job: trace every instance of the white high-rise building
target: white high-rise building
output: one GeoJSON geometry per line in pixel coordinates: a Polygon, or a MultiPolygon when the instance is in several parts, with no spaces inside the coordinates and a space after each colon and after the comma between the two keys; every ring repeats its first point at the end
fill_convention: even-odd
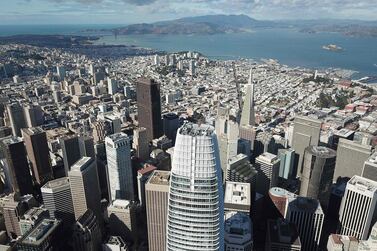
{"type": "Polygon", "coordinates": [[[376,221],[376,217],[377,187],[377,182],[359,176],[355,176],[348,181],[341,205],[339,214],[340,228],[340,234],[344,235],[353,236],[364,241],[368,238],[371,228],[376,221]]]}
{"type": "Polygon", "coordinates": [[[108,184],[109,188],[110,200],[111,201],[118,199],[134,200],[134,195],[133,178],[130,153],[130,143],[127,135],[123,133],[116,133],[105,138],[106,153],[107,159],[108,184]]]}
{"type": "Polygon", "coordinates": [[[216,137],[213,127],[206,125],[197,125],[190,123],[186,123],[178,130],[172,163],[171,177],[170,182],[168,208],[167,233],[167,251],[195,250],[200,251],[220,251],[224,250],[224,212],[221,169],[219,161],[219,155],[216,137]]]}
{"type": "Polygon", "coordinates": [[[254,93],[254,88],[255,84],[253,80],[252,74],[252,70],[250,70],[250,73],[248,83],[246,86],[246,93],[244,103],[242,109],[242,111],[240,123],[241,126],[255,126],[255,114],[254,93]]]}
{"type": "Polygon", "coordinates": [[[109,78],[107,79],[108,87],[108,94],[113,95],[117,93],[118,89],[118,85],[116,80],[109,78]]]}

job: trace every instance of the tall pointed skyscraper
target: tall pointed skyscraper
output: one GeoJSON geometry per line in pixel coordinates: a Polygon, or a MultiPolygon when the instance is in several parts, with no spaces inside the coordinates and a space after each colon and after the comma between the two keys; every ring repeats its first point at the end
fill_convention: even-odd
{"type": "Polygon", "coordinates": [[[178,130],[172,165],[169,193],[167,223],[167,244],[165,250],[170,251],[192,250],[203,251],[217,251],[224,250],[224,217],[224,201],[223,196],[221,172],[217,142],[213,127],[206,125],[198,125],[186,123],[178,130]]]}
{"type": "Polygon", "coordinates": [[[252,75],[252,70],[250,70],[250,74],[247,86],[246,87],[246,95],[244,100],[244,104],[243,104],[241,117],[240,124],[242,126],[246,126],[250,125],[251,126],[255,126],[255,117],[254,96],[254,83],[252,75]]]}

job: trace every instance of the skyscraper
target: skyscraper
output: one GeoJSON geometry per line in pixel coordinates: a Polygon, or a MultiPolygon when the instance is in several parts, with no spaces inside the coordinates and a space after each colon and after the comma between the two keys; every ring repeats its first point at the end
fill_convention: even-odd
{"type": "Polygon", "coordinates": [[[147,137],[148,143],[154,139],[162,136],[163,129],[161,117],[161,107],[160,86],[157,82],[152,79],[140,78],[137,83],[136,89],[137,95],[138,119],[139,127],[144,127],[147,131],[147,137]]]}
{"type": "Polygon", "coordinates": [[[278,155],[277,155],[280,160],[279,177],[286,179],[288,179],[296,175],[294,172],[294,171],[295,151],[292,149],[279,149],[278,151],[278,155]]]}
{"type": "Polygon", "coordinates": [[[112,202],[112,204],[107,208],[109,220],[108,226],[110,235],[119,236],[124,240],[132,242],[134,238],[134,234],[136,227],[136,217],[135,206],[133,202],[127,200],[117,199],[112,202]]]}
{"type": "Polygon", "coordinates": [[[301,176],[303,159],[306,147],[313,145],[316,146],[319,142],[321,126],[321,121],[307,117],[296,117],[294,121],[293,138],[292,147],[295,151],[298,159],[298,163],[296,175],[299,177],[301,176]]]}
{"type": "Polygon", "coordinates": [[[11,187],[14,192],[19,195],[33,194],[33,186],[28,163],[26,155],[25,147],[22,140],[16,137],[10,137],[1,139],[0,143],[0,147],[5,159],[4,166],[4,170],[7,182],[11,187]]]}
{"type": "Polygon", "coordinates": [[[16,136],[20,137],[21,135],[21,128],[26,128],[27,126],[23,108],[19,103],[13,103],[7,105],[7,110],[8,118],[9,116],[10,125],[12,128],[13,135],[16,136]]]}
{"type": "Polygon", "coordinates": [[[31,166],[34,178],[37,184],[40,186],[44,185],[49,180],[53,179],[53,174],[50,162],[49,155],[49,150],[47,142],[47,137],[45,131],[38,127],[34,127],[32,128],[26,128],[22,129],[22,135],[24,140],[27,153],[30,163],[31,161],[31,166]]]}
{"type": "Polygon", "coordinates": [[[68,177],[65,177],[53,180],[46,183],[41,189],[44,207],[49,211],[50,218],[56,218],[62,220],[64,227],[69,227],[75,220],[70,183],[68,177]]]}
{"type": "Polygon", "coordinates": [[[295,224],[286,221],[282,219],[275,220],[268,220],[267,225],[266,246],[265,251],[301,251],[301,242],[295,224]]]}
{"type": "Polygon", "coordinates": [[[263,194],[263,195],[267,195],[270,188],[275,187],[277,184],[279,173],[280,161],[277,157],[276,155],[266,152],[256,158],[256,160],[255,167],[258,172],[257,179],[257,184],[256,188],[257,192],[263,194]]]}
{"type": "Polygon", "coordinates": [[[219,162],[218,148],[214,128],[207,125],[198,125],[186,123],[178,130],[176,144],[174,151],[169,192],[167,231],[167,251],[180,250],[201,250],[212,251],[224,249],[223,208],[223,199],[221,169],[219,162]]]}
{"type": "Polygon", "coordinates": [[[92,210],[88,209],[78,218],[74,226],[73,231],[73,242],[74,250],[90,250],[94,251],[97,250],[101,250],[102,236],[100,224],[98,222],[100,219],[97,218],[95,214],[92,210]]]}
{"type": "Polygon", "coordinates": [[[377,154],[375,151],[364,163],[364,164],[362,172],[362,177],[370,179],[374,181],[377,181],[377,154]]]}
{"type": "Polygon", "coordinates": [[[376,215],[377,189],[377,182],[358,176],[354,176],[348,181],[341,205],[339,214],[340,228],[340,234],[345,235],[352,236],[365,241],[368,237],[373,224],[377,221],[376,215]]]}
{"type": "Polygon", "coordinates": [[[226,177],[227,169],[227,165],[229,160],[237,155],[238,146],[239,130],[238,123],[231,119],[229,115],[229,110],[227,109],[226,115],[218,114],[216,121],[216,127],[215,125],[219,149],[220,159],[220,163],[222,170],[224,182],[226,177]]]}
{"type": "Polygon", "coordinates": [[[319,146],[310,146],[306,148],[305,153],[303,166],[303,170],[301,180],[300,195],[306,197],[314,198],[319,200],[323,208],[326,210],[328,205],[331,192],[331,188],[335,166],[336,158],[336,152],[330,148],[319,146]]]}
{"type": "Polygon", "coordinates": [[[372,147],[369,145],[364,145],[350,140],[344,139],[340,139],[339,142],[337,152],[337,159],[334,176],[333,180],[336,181],[338,177],[346,177],[351,178],[355,175],[360,176],[362,173],[364,162],[369,158],[372,153],[372,147]]]}
{"type": "Polygon", "coordinates": [[[29,105],[24,107],[24,113],[27,127],[34,127],[42,125],[44,122],[44,117],[43,112],[40,106],[38,105],[29,105]]]}
{"type": "Polygon", "coordinates": [[[180,126],[179,118],[177,114],[173,113],[168,113],[163,115],[163,127],[164,135],[165,135],[174,142],[175,142],[177,131],[180,126]]]}
{"type": "Polygon", "coordinates": [[[324,214],[321,207],[319,202],[317,200],[305,197],[297,197],[293,198],[288,198],[288,203],[286,211],[286,217],[287,221],[296,225],[302,244],[302,250],[309,251],[316,251],[318,250],[323,224],[324,218],[324,214]]]}
{"type": "Polygon", "coordinates": [[[157,170],[152,173],[145,186],[146,195],[146,212],[147,218],[148,240],[148,246],[150,251],[166,251],[166,228],[167,224],[168,202],[170,172],[157,170]]]}
{"type": "Polygon", "coordinates": [[[130,151],[130,143],[127,135],[123,133],[118,133],[109,136],[105,138],[106,148],[107,163],[109,191],[110,195],[110,201],[117,199],[121,199],[134,200],[133,172],[132,171],[130,151]]]}
{"type": "Polygon", "coordinates": [[[149,164],[145,164],[143,168],[139,170],[138,169],[137,176],[138,196],[140,204],[141,205],[145,207],[145,185],[150,176],[150,175],[158,168],[154,166],[149,164]]]}
{"type": "Polygon", "coordinates": [[[86,136],[82,136],[78,138],[79,143],[80,155],[82,157],[90,157],[95,158],[94,142],[93,137],[86,136]]]}
{"type": "Polygon", "coordinates": [[[78,219],[89,209],[93,211],[99,221],[102,220],[101,200],[99,184],[96,164],[95,160],[89,157],[83,157],[74,164],[68,174],[69,178],[71,191],[75,218],[78,219]]]}
{"type": "Polygon", "coordinates": [[[61,146],[63,157],[64,167],[66,175],[68,175],[69,170],[71,170],[71,166],[77,161],[81,158],[79,142],[77,135],[69,135],[71,136],[66,136],[59,139],[60,144],[61,146]]]}
{"type": "Polygon", "coordinates": [[[252,70],[250,70],[250,73],[248,83],[246,86],[246,93],[241,115],[240,126],[255,126],[255,110],[254,97],[254,93],[255,83],[254,83],[252,74],[252,70]]]}
{"type": "Polygon", "coordinates": [[[149,143],[147,137],[147,132],[146,128],[145,128],[141,127],[143,128],[138,128],[134,130],[133,141],[133,147],[136,151],[136,156],[140,159],[144,161],[145,161],[149,159],[149,143]]]}

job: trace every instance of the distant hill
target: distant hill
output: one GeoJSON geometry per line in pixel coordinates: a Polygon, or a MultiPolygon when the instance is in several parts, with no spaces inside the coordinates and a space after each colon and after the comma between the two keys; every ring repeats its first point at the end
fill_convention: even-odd
{"type": "Polygon", "coordinates": [[[273,23],[268,21],[259,21],[244,15],[206,15],[208,16],[189,17],[177,19],[176,20],[164,21],[148,24],[145,23],[141,24],[134,24],[123,27],[112,29],[113,33],[121,35],[138,34],[209,34],[228,33],[243,32],[258,27],[265,27],[272,26],[273,23]]]}

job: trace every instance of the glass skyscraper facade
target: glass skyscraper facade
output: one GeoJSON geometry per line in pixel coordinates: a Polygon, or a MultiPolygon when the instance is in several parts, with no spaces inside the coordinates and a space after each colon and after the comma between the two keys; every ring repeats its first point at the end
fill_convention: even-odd
{"type": "Polygon", "coordinates": [[[167,229],[167,246],[166,250],[170,251],[193,250],[213,251],[218,250],[224,250],[223,242],[224,238],[223,220],[223,197],[221,171],[219,159],[218,147],[213,127],[206,125],[198,125],[186,123],[178,130],[172,165],[169,193],[167,229]]]}

